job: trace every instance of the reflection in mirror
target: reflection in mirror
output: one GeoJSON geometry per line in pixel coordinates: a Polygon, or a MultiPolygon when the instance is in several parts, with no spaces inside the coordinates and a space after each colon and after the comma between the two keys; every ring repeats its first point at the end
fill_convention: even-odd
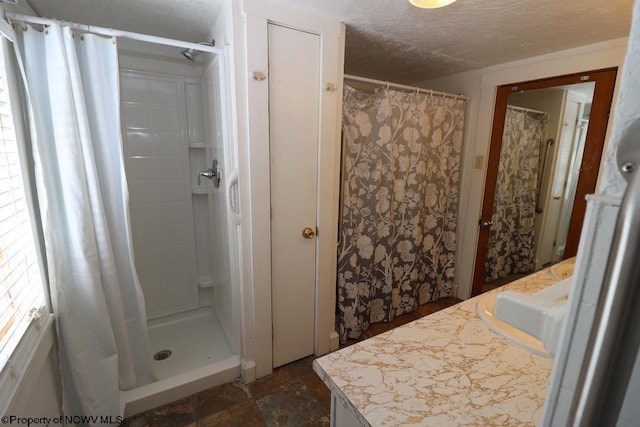
{"type": "Polygon", "coordinates": [[[489,240],[485,265],[484,282],[490,289],[556,263],[562,260],[579,177],[595,84],[591,82],[513,93],[509,95],[501,148],[489,240]]]}

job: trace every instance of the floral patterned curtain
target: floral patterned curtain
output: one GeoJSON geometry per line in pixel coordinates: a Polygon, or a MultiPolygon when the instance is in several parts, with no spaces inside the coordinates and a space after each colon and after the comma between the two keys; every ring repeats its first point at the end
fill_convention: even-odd
{"type": "Polygon", "coordinates": [[[451,294],[454,269],[460,159],[464,125],[465,103],[461,100],[385,89],[369,95],[346,86],[344,90],[343,125],[343,159],[340,240],[338,251],[337,326],[341,341],[358,338],[372,323],[391,320],[398,315],[414,311],[419,305],[451,294]]]}
{"type": "Polygon", "coordinates": [[[485,268],[485,283],[513,274],[533,272],[535,267],[535,256],[534,239],[538,174],[540,155],[540,145],[544,136],[547,117],[543,115],[507,108],[495,194],[494,205],[485,268]]]}

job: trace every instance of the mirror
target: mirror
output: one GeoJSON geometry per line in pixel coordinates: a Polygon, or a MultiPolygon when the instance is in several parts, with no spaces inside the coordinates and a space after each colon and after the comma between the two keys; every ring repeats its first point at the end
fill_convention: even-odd
{"type": "Polygon", "coordinates": [[[590,82],[511,93],[508,97],[495,193],[492,220],[484,275],[485,289],[496,287],[561,261],[563,257],[582,159],[588,126],[595,83],[590,82]]]}
{"type": "Polygon", "coordinates": [[[616,70],[611,69],[498,87],[482,214],[473,288],[473,295],[495,288],[576,255],[585,206],[585,195],[594,192],[613,92],[616,70]]]}

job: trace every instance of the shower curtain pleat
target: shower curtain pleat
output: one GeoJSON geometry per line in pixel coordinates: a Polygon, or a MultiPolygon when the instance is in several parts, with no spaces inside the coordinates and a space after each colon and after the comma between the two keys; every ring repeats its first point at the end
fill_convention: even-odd
{"type": "Polygon", "coordinates": [[[454,272],[460,157],[464,125],[465,104],[463,100],[390,90],[380,90],[370,96],[346,86],[344,90],[343,115],[343,162],[340,228],[341,239],[338,250],[337,299],[336,323],[341,342],[358,338],[372,323],[392,320],[396,316],[414,311],[420,305],[451,294],[454,272]]]}
{"type": "Polygon", "coordinates": [[[489,283],[497,279],[504,278],[511,274],[532,273],[535,269],[535,224],[538,176],[540,159],[540,145],[544,136],[546,118],[542,115],[533,115],[528,112],[507,108],[495,193],[494,205],[485,265],[485,283],[489,283]]]}
{"type": "Polygon", "coordinates": [[[50,292],[57,323],[63,387],[63,410],[66,415],[123,415],[119,392],[152,381],[144,301],[134,266],[128,210],[128,194],[123,161],[119,109],[119,72],[115,40],[88,34],[74,35],[70,29],[56,23],[44,28],[42,32],[30,27],[19,31],[17,43],[24,65],[30,110],[30,129],[33,146],[36,182],[47,258],[50,292]]]}

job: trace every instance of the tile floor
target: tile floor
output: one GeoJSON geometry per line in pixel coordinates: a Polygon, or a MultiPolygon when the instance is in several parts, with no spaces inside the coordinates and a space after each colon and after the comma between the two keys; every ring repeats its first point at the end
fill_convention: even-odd
{"type": "MultiPolygon", "coordinates": [[[[276,369],[272,374],[245,386],[239,381],[213,388],[127,419],[122,425],[126,427],[160,427],[164,426],[209,427],[218,426],[231,427],[276,426],[309,427],[329,425],[330,400],[330,392],[311,368],[314,357],[311,356],[276,369]]],[[[397,317],[392,322],[373,324],[359,340],[349,340],[343,347],[402,325],[460,302],[458,298],[448,297],[419,307],[416,312],[397,317]]]]}

